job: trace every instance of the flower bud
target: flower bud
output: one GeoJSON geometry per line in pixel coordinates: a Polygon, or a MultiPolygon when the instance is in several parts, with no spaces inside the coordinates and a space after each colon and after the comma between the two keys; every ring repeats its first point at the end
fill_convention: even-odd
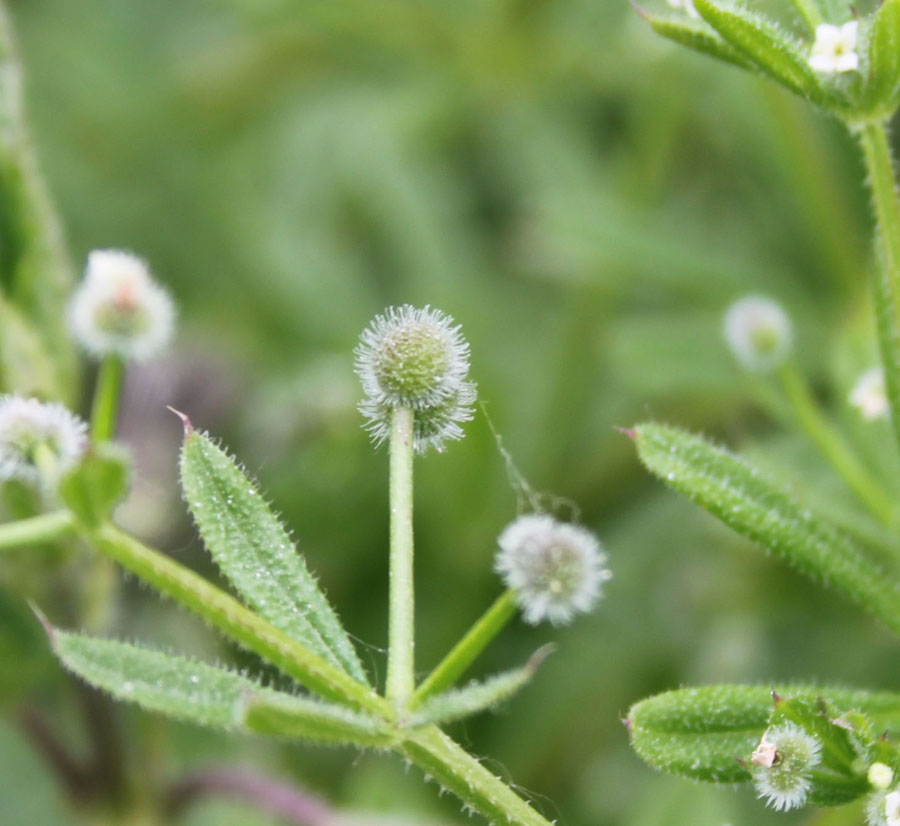
{"type": "Polygon", "coordinates": [[[367,428],[376,443],[381,443],[390,435],[392,410],[401,406],[414,410],[414,449],[421,453],[432,447],[441,451],[446,440],[462,438],[460,423],[472,419],[472,405],[476,397],[475,384],[466,380],[469,368],[469,346],[450,317],[429,307],[420,308],[404,305],[390,308],[382,315],[377,316],[363,333],[355,353],[355,368],[367,397],[358,408],[368,420],[367,428]]]}
{"type": "Polygon", "coordinates": [[[893,781],[893,771],[887,764],[880,762],[875,762],[869,768],[867,774],[868,781],[874,788],[883,790],[888,788],[893,781]]]}
{"type": "Polygon", "coordinates": [[[42,449],[48,451],[55,464],[57,472],[65,470],[75,464],[84,452],[87,444],[86,424],[59,403],[43,403],[35,399],[9,395],[0,397],[0,480],[17,479],[33,485],[41,481],[38,453],[42,449]]]}
{"type": "Polygon", "coordinates": [[[526,515],[518,518],[504,529],[498,540],[499,549],[494,566],[509,588],[513,589],[526,622],[536,624],[546,619],[555,625],[569,623],[575,614],[589,612],[601,595],[601,585],[612,576],[606,565],[606,557],[596,536],[583,528],[559,522],[546,515],[526,515]]]}
{"type": "Polygon", "coordinates": [[[145,262],[129,253],[115,250],[98,250],[90,253],[83,282],[72,297],[69,314],[71,328],[78,342],[90,353],[98,357],[116,355],[126,359],[144,360],[157,354],[171,339],[174,321],[174,309],[168,293],[153,280],[145,262]]]}
{"type": "Polygon", "coordinates": [[[724,335],[730,348],[739,362],[746,368],[755,372],[769,372],[783,362],[789,353],[792,345],[792,328],[790,320],[780,305],[768,298],[759,296],[749,296],[735,302],[727,311],[724,323],[724,335]]]}
{"type": "Polygon", "coordinates": [[[767,804],[780,811],[801,807],[805,804],[811,785],[810,775],[813,768],[819,764],[822,745],[818,738],[792,723],[788,723],[768,729],[765,733],[751,760],[753,766],[752,773],[758,796],[765,799],[767,804]]]}
{"type": "Polygon", "coordinates": [[[886,390],[883,369],[877,366],[867,370],[859,376],[849,396],[850,403],[858,409],[863,419],[869,421],[887,417],[889,413],[889,405],[886,390]]]}

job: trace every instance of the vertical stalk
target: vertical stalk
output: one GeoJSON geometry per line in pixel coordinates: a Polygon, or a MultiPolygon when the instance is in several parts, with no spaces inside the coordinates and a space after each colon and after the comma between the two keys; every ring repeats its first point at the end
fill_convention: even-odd
{"type": "Polygon", "coordinates": [[[881,123],[870,123],[860,128],[859,135],[876,218],[876,247],[879,266],[875,281],[875,302],[880,347],[895,439],[900,445],[900,205],[886,126],[881,123]]]}
{"type": "Polygon", "coordinates": [[[793,5],[813,32],[816,30],[817,26],[821,25],[824,21],[822,16],[813,0],[793,0],[793,5]]]}
{"type": "Polygon", "coordinates": [[[91,421],[91,430],[92,440],[97,443],[111,440],[115,435],[119,401],[122,385],[124,366],[122,359],[117,356],[106,356],[100,365],[95,392],[91,421]]]}
{"type": "Polygon", "coordinates": [[[390,530],[389,641],[386,686],[386,697],[398,705],[405,705],[414,692],[414,593],[413,570],[413,446],[414,412],[410,408],[398,407],[393,410],[390,441],[390,530]]]}
{"type": "Polygon", "coordinates": [[[893,523],[895,507],[891,497],[885,493],[877,480],[870,475],[852,449],[822,413],[803,378],[793,364],[789,362],[778,368],[778,377],[799,424],[861,502],[882,524],[889,526],[893,523]]]}
{"type": "Polygon", "coordinates": [[[493,604],[420,685],[413,696],[410,707],[414,707],[426,699],[451,687],[506,625],[516,612],[515,592],[509,588],[493,604]]]}

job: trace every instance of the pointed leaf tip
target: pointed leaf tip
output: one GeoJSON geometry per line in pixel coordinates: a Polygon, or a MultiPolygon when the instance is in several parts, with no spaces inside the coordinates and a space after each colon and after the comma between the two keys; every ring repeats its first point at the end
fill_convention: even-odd
{"type": "Polygon", "coordinates": [[[55,629],[49,621],[45,614],[41,610],[33,600],[28,599],[27,604],[43,628],[52,647],[56,648],[56,634],[55,629]]]}
{"type": "Polygon", "coordinates": [[[194,428],[188,416],[182,412],[167,404],[167,409],[176,415],[182,422],[184,429],[184,435],[187,436],[193,432],[194,428]]]}
{"type": "Polygon", "coordinates": [[[637,436],[637,431],[632,428],[627,428],[615,426],[614,429],[631,439],[632,441],[636,440],[637,436]]]}
{"type": "Polygon", "coordinates": [[[527,662],[526,667],[532,675],[534,674],[547,658],[557,651],[558,646],[552,642],[542,646],[534,652],[527,662]]]}
{"type": "Polygon", "coordinates": [[[629,0],[629,3],[634,10],[645,20],[649,19],[650,16],[648,12],[634,0],[629,0]]]}

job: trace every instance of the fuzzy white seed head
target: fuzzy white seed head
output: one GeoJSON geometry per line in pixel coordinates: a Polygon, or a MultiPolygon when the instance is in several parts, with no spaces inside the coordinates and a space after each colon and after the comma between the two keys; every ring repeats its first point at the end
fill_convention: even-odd
{"type": "Polygon", "coordinates": [[[822,24],[816,27],[815,39],[808,61],[811,68],[818,72],[827,74],[842,73],[857,70],[859,66],[859,57],[856,51],[857,46],[859,23],[854,20],[839,26],[828,24],[822,24]]]}
{"type": "Polygon", "coordinates": [[[807,799],[811,785],[810,773],[820,763],[822,746],[820,740],[792,722],[769,729],[764,734],[762,740],[754,754],[764,753],[772,759],[753,761],[753,779],[759,797],[764,798],[768,805],[782,812],[803,806],[807,799]]]}
{"type": "Polygon", "coordinates": [[[612,576],[606,565],[606,557],[597,538],[586,529],[557,521],[546,515],[524,515],[507,525],[498,540],[499,551],[495,560],[495,568],[509,588],[513,589],[526,622],[536,625],[545,619],[556,625],[569,623],[576,614],[589,612],[601,596],[601,585],[612,576]]]}
{"type": "Polygon", "coordinates": [[[78,342],[91,354],[98,357],[117,355],[126,359],[145,360],[159,353],[168,343],[173,333],[175,312],[173,304],[167,292],[153,279],[145,262],[130,253],[114,250],[97,250],[90,253],[83,281],[72,297],[69,312],[70,326],[78,342]]]}
{"type": "Polygon", "coordinates": [[[74,465],[83,454],[87,444],[85,423],[60,404],[40,402],[36,399],[8,395],[0,397],[0,480],[16,479],[31,484],[41,482],[41,473],[37,463],[38,449],[47,449],[53,458],[57,471],[63,471],[74,465]]]}
{"type": "Polygon", "coordinates": [[[889,413],[889,405],[886,391],[884,375],[882,368],[876,366],[867,370],[859,376],[849,396],[850,403],[859,410],[862,417],[868,421],[887,417],[889,413]]]}
{"type": "Polygon", "coordinates": [[[469,346],[451,317],[429,307],[420,308],[404,305],[390,308],[382,315],[377,316],[362,334],[355,352],[355,368],[366,396],[359,408],[368,421],[367,428],[376,443],[381,443],[390,435],[392,410],[401,406],[414,410],[414,448],[420,453],[432,448],[442,450],[446,441],[460,438],[464,435],[460,424],[473,417],[472,405],[476,397],[475,385],[466,379],[469,368],[469,346]]]}
{"type": "Polygon", "coordinates": [[[726,312],[723,331],[728,345],[739,362],[746,368],[755,372],[768,372],[782,363],[791,350],[793,334],[790,319],[780,305],[771,299],[761,296],[747,296],[734,303],[726,312]]]}
{"type": "Polygon", "coordinates": [[[868,779],[873,788],[878,789],[885,790],[890,787],[893,780],[893,771],[887,764],[880,762],[875,762],[869,768],[867,774],[868,779]]]}

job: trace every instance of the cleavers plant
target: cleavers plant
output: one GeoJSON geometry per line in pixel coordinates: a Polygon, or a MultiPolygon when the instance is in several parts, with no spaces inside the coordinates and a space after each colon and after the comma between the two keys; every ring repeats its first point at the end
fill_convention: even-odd
{"type": "MultiPolygon", "coordinates": [[[[635,704],[626,718],[635,751],[653,766],[697,780],[724,783],[752,781],[759,796],[775,809],[839,805],[865,796],[868,826],[900,825],[900,733],[897,712],[900,695],[805,685],[746,686],[716,685],[667,692],[635,704]]],[[[639,8],[656,32],[706,55],[768,77],[842,121],[860,143],[875,212],[877,264],[873,288],[883,371],[869,371],[851,399],[869,419],[889,412],[900,443],[900,206],[887,126],[900,104],[900,1],[887,0],[862,17],[853,6],[820,0],[795,0],[787,21],[774,21],[743,3],[695,0],[661,16],[639,8]]],[[[662,424],[645,423],[628,430],[646,467],[658,478],[773,555],[823,585],[839,591],[900,636],[900,578],[869,560],[855,542],[738,457],[698,436],[662,424]]],[[[740,363],[749,370],[774,375],[797,421],[872,515],[889,529],[896,530],[899,510],[821,411],[789,356],[791,329],[783,311],[766,298],[752,297],[737,303],[726,316],[725,335],[740,363]]]]}

